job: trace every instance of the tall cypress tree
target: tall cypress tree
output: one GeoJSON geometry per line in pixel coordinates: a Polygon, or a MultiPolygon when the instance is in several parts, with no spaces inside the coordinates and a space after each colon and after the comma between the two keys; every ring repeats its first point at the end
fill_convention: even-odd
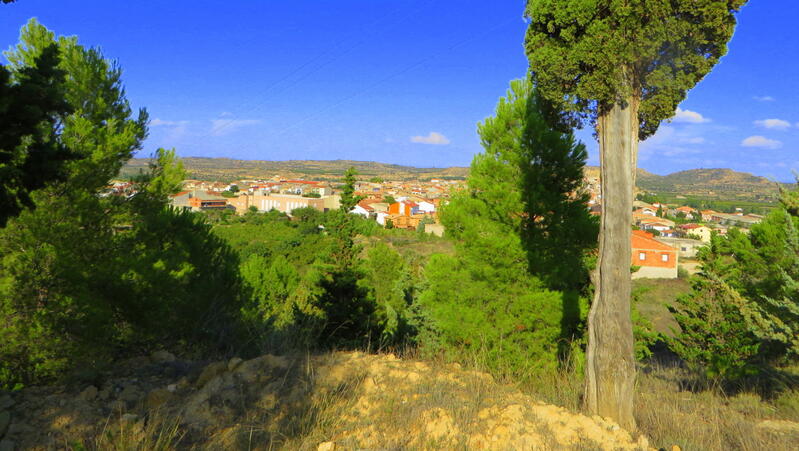
{"type": "Polygon", "coordinates": [[[601,222],[599,260],[594,280],[596,294],[589,317],[589,339],[586,370],[585,403],[589,412],[613,418],[628,429],[634,429],[633,398],[635,374],[634,349],[630,311],[631,284],[629,274],[631,235],[630,227],[638,143],[655,133],[661,121],[670,117],[689,90],[708,73],[726,51],[735,26],[735,14],[747,0],[528,0],[525,13],[530,20],[525,45],[534,81],[542,96],[562,112],[558,120],[568,125],[591,123],[599,136],[603,211],[601,222]]]}

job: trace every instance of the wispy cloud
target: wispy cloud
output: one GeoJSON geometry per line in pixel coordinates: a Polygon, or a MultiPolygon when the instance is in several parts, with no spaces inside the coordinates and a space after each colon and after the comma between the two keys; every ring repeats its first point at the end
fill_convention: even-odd
{"type": "Polygon", "coordinates": [[[765,136],[755,135],[756,136],[751,136],[743,140],[740,144],[744,147],[762,148],[769,149],[777,149],[782,147],[782,142],[764,137],[765,136]]]}
{"type": "Polygon", "coordinates": [[[426,136],[412,136],[410,139],[411,142],[416,143],[434,145],[445,145],[450,144],[450,140],[440,133],[436,132],[431,132],[426,136]]]}
{"type": "Polygon", "coordinates": [[[684,110],[678,107],[672,120],[673,122],[682,123],[703,123],[710,122],[710,119],[706,118],[701,114],[697,112],[689,110],[684,110]]]}
{"type": "Polygon", "coordinates": [[[770,96],[754,96],[753,99],[760,102],[771,102],[776,100],[774,97],[770,96]]]}
{"type": "Polygon", "coordinates": [[[787,121],[779,119],[767,119],[763,120],[757,120],[753,122],[756,126],[765,128],[769,129],[784,130],[791,127],[791,124],[787,121]]]}
{"type": "Polygon", "coordinates": [[[212,124],[210,132],[211,136],[221,136],[229,134],[243,127],[258,124],[262,121],[258,120],[250,119],[214,119],[210,121],[212,124]]]}
{"type": "Polygon", "coordinates": [[[148,124],[153,127],[166,126],[170,126],[174,127],[179,126],[183,126],[187,125],[190,121],[171,121],[163,120],[159,118],[155,118],[148,124]]]}
{"type": "Polygon", "coordinates": [[[682,142],[690,144],[702,144],[706,142],[705,138],[701,137],[690,137],[688,138],[684,138],[683,137],[682,142]]]}

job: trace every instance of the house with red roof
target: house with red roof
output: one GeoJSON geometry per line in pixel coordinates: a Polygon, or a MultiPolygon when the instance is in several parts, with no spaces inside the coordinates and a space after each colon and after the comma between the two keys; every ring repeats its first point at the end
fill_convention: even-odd
{"type": "Polygon", "coordinates": [[[632,274],[632,279],[641,278],[677,278],[678,274],[678,256],[677,249],[654,239],[653,235],[641,230],[634,230],[632,234],[632,246],[631,265],[640,268],[632,274]]]}

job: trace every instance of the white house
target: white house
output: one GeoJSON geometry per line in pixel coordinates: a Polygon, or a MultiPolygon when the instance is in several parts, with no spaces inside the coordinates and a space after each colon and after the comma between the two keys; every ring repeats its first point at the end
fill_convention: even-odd
{"type": "Polygon", "coordinates": [[[432,213],[436,211],[435,205],[432,203],[425,201],[421,201],[416,204],[418,204],[418,208],[421,212],[428,213],[432,213]]]}

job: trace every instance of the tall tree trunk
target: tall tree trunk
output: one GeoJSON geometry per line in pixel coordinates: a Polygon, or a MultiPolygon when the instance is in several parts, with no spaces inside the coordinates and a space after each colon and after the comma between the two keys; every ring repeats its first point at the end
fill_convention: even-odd
{"type": "Polygon", "coordinates": [[[635,371],[634,346],[630,308],[631,284],[631,217],[638,142],[638,99],[631,98],[624,104],[617,104],[598,118],[598,131],[600,147],[602,211],[599,241],[599,258],[596,269],[592,277],[596,291],[588,319],[588,339],[585,395],[584,399],[588,412],[615,420],[623,427],[632,432],[635,428],[633,405],[635,371]]]}

